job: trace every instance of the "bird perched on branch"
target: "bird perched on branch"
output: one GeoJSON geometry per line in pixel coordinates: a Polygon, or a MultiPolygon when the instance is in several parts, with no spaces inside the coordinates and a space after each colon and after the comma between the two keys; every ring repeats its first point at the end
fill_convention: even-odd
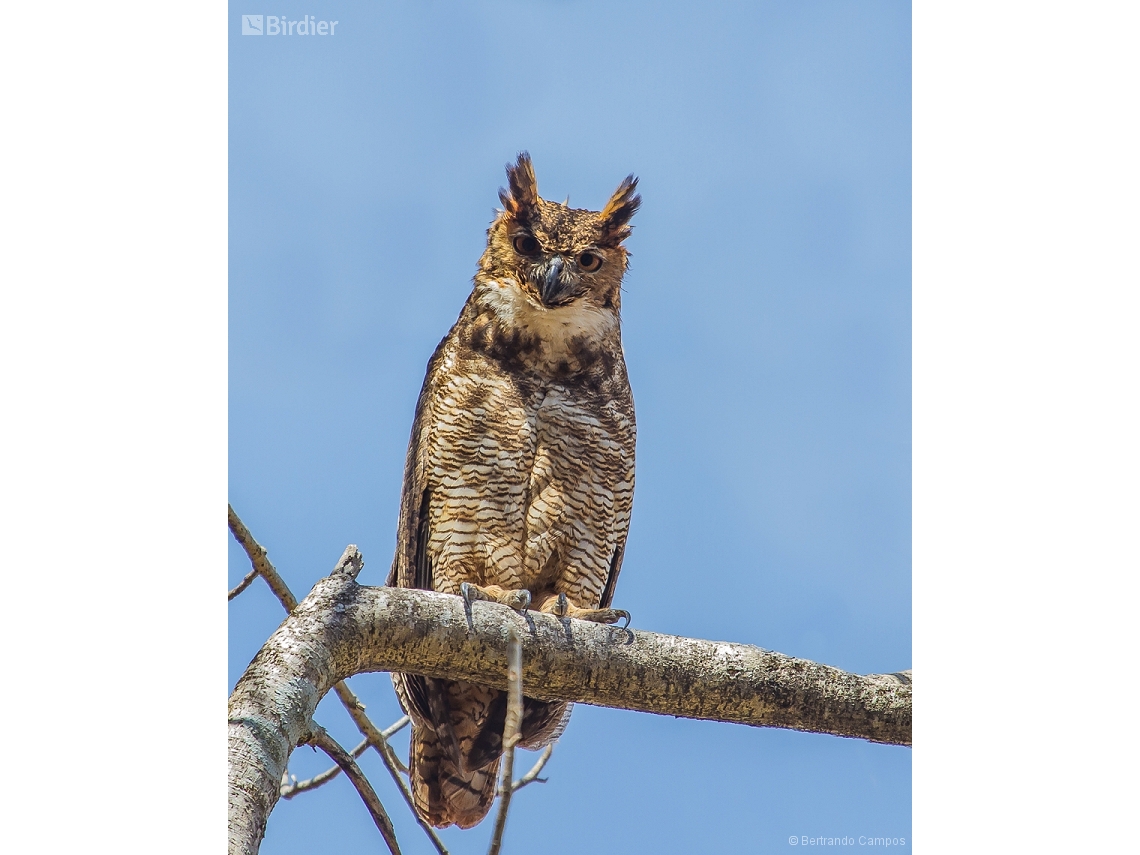
{"type": "MultiPolygon", "coordinates": [[[[640,202],[634,176],[626,177],[599,213],[541,199],[530,157],[524,152],[507,168],[508,188],[499,192],[503,208],[492,222],[471,293],[456,323],[431,357],[417,407],[406,461],[396,553],[387,584],[439,591],[567,617],[611,624],[630,615],[611,606],[627,536],[634,488],[635,418],[620,336],[620,291],[629,256],[623,245],[640,202]]],[[[506,708],[506,693],[483,685],[394,673],[396,693],[413,723],[409,769],[416,809],[432,825],[470,828],[486,815],[494,798],[506,708]]],[[[525,698],[520,746],[534,750],[558,739],[570,716],[570,704],[525,698]]]]}

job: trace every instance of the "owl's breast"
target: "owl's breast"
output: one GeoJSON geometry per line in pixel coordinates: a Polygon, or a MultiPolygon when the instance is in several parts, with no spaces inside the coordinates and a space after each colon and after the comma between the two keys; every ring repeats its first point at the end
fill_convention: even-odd
{"type": "Polygon", "coordinates": [[[430,538],[428,546],[436,589],[456,594],[462,581],[502,585],[505,578],[521,572],[527,501],[537,445],[536,419],[540,392],[523,390],[507,376],[463,371],[448,372],[434,399],[424,441],[425,482],[429,493],[430,538]]]}
{"type": "Polygon", "coordinates": [[[535,589],[553,584],[560,573],[570,567],[600,593],[617,544],[625,538],[632,499],[634,427],[628,396],[600,396],[596,388],[536,381],[499,371],[466,371],[454,366],[441,375],[428,424],[424,463],[429,499],[430,539],[428,544],[435,589],[457,594],[462,581],[535,589]]]}
{"type": "Polygon", "coordinates": [[[556,586],[561,574],[584,574],[595,579],[599,594],[618,541],[624,539],[628,526],[634,479],[634,427],[632,419],[616,405],[600,403],[596,397],[576,394],[573,388],[554,384],[548,389],[535,417],[535,454],[531,474],[526,517],[525,565],[531,586],[540,577],[556,586]]]}

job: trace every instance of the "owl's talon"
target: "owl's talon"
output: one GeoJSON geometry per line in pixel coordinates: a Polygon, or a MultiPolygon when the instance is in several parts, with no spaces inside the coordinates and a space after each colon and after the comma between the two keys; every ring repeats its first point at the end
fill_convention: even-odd
{"type": "Polygon", "coordinates": [[[565,617],[569,609],[567,596],[563,593],[559,593],[554,609],[552,613],[560,618],[565,617]]]}
{"type": "Polygon", "coordinates": [[[531,595],[529,591],[524,589],[506,592],[500,602],[517,611],[524,611],[529,608],[531,601],[531,595]]]}
{"type": "Polygon", "coordinates": [[[483,591],[477,586],[467,582],[463,582],[460,587],[461,595],[469,607],[474,601],[485,600],[489,599],[483,591]]]}
{"type": "Polygon", "coordinates": [[[597,622],[611,625],[616,623],[623,618],[625,622],[620,629],[627,629],[631,621],[631,616],[628,611],[617,609],[598,610],[603,613],[598,615],[595,619],[597,622]]]}

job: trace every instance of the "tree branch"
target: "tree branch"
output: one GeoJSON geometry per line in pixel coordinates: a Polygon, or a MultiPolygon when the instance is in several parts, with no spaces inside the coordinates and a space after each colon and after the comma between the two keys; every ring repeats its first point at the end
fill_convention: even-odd
{"type": "Polygon", "coordinates": [[[554,744],[546,745],[546,747],[529,772],[521,778],[513,782],[512,787],[512,791],[516,791],[534,782],[545,783],[547,779],[539,778],[538,776],[549,760],[553,752],[554,744]]]}
{"type": "MultiPolygon", "coordinates": [[[[228,795],[229,817],[229,854],[256,853],[262,840],[268,815],[279,798],[281,781],[293,748],[309,739],[312,732],[311,720],[317,704],[328,690],[322,644],[310,645],[302,636],[293,649],[285,650],[262,648],[230,696],[228,749],[229,763],[228,795]],[[277,681],[265,677],[264,668],[271,673],[278,663],[288,674],[279,696],[267,696],[260,693],[277,681]]],[[[332,572],[322,583],[333,588],[356,587],[354,579],[363,566],[363,557],[354,545],[349,545],[332,572]]],[[[264,555],[230,507],[230,528],[256,563],[255,552],[247,543],[252,543],[264,555]]],[[[281,638],[284,627],[296,628],[291,614],[271,638],[281,638]]],[[[337,605],[330,604],[334,617],[337,605]]]]}
{"type": "Polygon", "coordinates": [[[228,505],[228,518],[230,530],[237,541],[241,544],[251,561],[254,572],[247,576],[229,595],[230,601],[239,594],[259,575],[264,579],[289,613],[297,606],[297,601],[268,558],[266,550],[258,543],[234,511],[232,505],[228,505]]]}
{"type": "MultiPolygon", "coordinates": [[[[380,732],[364,712],[365,706],[342,680],[334,688],[350,716],[367,741],[379,754],[414,817],[440,855],[450,855],[433,828],[421,818],[415,809],[410,791],[400,774],[408,770],[388,745],[386,735],[380,732]]],[[[230,594],[230,601],[259,575],[263,577],[287,612],[291,613],[297,604],[297,600],[267,557],[267,552],[255,539],[230,505],[228,509],[229,527],[235,538],[244,548],[254,569],[230,594]]],[[[355,546],[349,546],[338,564],[338,569],[352,552],[360,563],[353,574],[353,579],[363,565],[363,560],[355,546]]],[[[294,793],[282,785],[279,789],[281,797],[291,798],[294,793]]],[[[334,772],[324,780],[336,777],[334,772]]]]}
{"type": "Polygon", "coordinates": [[[392,855],[401,855],[392,824],[390,819],[374,790],[352,756],[347,752],[320,727],[315,724],[306,742],[320,748],[335,761],[356,788],[386,843],[392,855]]]}
{"type": "MultiPolygon", "coordinates": [[[[288,768],[283,776],[280,791],[280,799],[289,800],[300,794],[320,787],[337,777],[342,771],[340,765],[335,765],[310,778],[298,781],[293,777],[293,783],[286,782],[289,775],[288,768]]],[[[365,739],[347,753],[356,760],[369,748],[369,741],[365,739]]]]}
{"type": "Polygon", "coordinates": [[[349,688],[346,682],[342,681],[334,685],[334,690],[356,725],[368,742],[380,755],[393,780],[416,820],[440,855],[449,855],[448,851],[432,827],[416,811],[409,787],[400,773],[407,773],[407,768],[398,758],[387,741],[386,735],[379,730],[364,713],[364,706],[349,688]]]}
{"type": "Polygon", "coordinates": [[[253,567],[240,583],[228,592],[228,601],[232,601],[236,597],[242,593],[260,574],[257,568],[253,567]]]}
{"type": "MultiPolygon", "coordinates": [[[[309,779],[298,781],[294,778],[294,783],[290,784],[282,782],[280,793],[280,798],[288,800],[304,792],[318,788],[339,775],[342,770],[337,764],[309,779]]],[[[410,723],[410,718],[405,715],[392,725],[385,729],[381,734],[385,740],[410,723]]],[[[373,742],[367,737],[349,752],[352,757],[359,758],[373,742]]]]}
{"type": "Polygon", "coordinates": [[[278,798],[280,782],[290,751],[306,735],[317,703],[337,682],[359,672],[401,671],[480,683],[505,690],[509,629],[514,628],[522,640],[523,678],[529,695],[542,700],[562,700],[676,716],[812,731],[899,745],[910,745],[911,691],[910,674],[861,676],[746,645],[699,640],[605,626],[533,612],[519,614],[502,605],[477,601],[467,613],[460,597],[428,591],[360,586],[354,580],[363,561],[355,547],[348,548],[331,577],[321,580],[267,641],[235,688],[230,701],[230,806],[231,853],[256,853],[268,815],[278,798]]]}

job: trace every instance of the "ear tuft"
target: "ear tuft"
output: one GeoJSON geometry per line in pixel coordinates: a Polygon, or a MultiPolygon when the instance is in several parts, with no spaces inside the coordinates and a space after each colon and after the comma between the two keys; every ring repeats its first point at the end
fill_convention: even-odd
{"type": "Polygon", "coordinates": [[[509,189],[500,189],[499,197],[506,211],[512,216],[526,223],[537,212],[538,198],[537,183],[531,159],[527,151],[518,153],[517,162],[513,166],[508,164],[506,168],[509,189]]]}
{"type": "Polygon", "coordinates": [[[612,196],[601,213],[602,227],[608,241],[616,244],[628,237],[631,231],[628,222],[639,208],[641,203],[641,198],[636,192],[638,179],[631,173],[622,182],[612,196]]]}

